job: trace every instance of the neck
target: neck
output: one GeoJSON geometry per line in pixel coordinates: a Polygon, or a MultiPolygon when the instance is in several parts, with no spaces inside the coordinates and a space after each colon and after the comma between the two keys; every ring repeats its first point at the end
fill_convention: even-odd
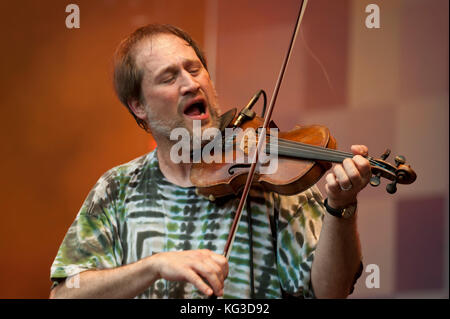
{"type": "Polygon", "coordinates": [[[183,187],[189,187],[193,186],[190,179],[190,175],[191,163],[174,163],[170,158],[170,151],[173,144],[172,141],[160,140],[156,140],[158,146],[157,151],[157,155],[160,169],[162,173],[166,178],[170,182],[176,185],[183,187]]]}

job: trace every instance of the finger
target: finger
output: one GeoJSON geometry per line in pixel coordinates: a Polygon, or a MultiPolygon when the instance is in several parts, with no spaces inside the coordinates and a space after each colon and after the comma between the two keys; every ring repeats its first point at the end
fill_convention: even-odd
{"type": "Polygon", "coordinates": [[[222,267],[215,262],[212,258],[209,258],[204,260],[204,263],[209,267],[211,272],[216,274],[222,286],[221,288],[223,288],[223,283],[225,279],[225,277],[222,270],[222,267]]]}
{"type": "Polygon", "coordinates": [[[334,174],[332,173],[328,173],[326,176],[326,188],[328,185],[328,190],[332,193],[337,193],[341,191],[341,189],[338,183],[334,174]]]}
{"type": "Polygon", "coordinates": [[[220,255],[210,250],[204,249],[199,251],[202,255],[202,259],[203,261],[208,263],[211,267],[214,267],[218,274],[220,272],[220,276],[223,282],[228,275],[228,260],[222,255],[220,255]]]}
{"type": "Polygon", "coordinates": [[[363,181],[358,169],[352,159],[346,158],[343,162],[343,167],[347,176],[350,180],[351,184],[356,188],[360,187],[363,181]]]}
{"type": "Polygon", "coordinates": [[[343,191],[348,190],[353,186],[342,165],[335,165],[333,169],[334,174],[336,177],[336,179],[340,187],[343,191]]]}
{"type": "Polygon", "coordinates": [[[205,281],[195,272],[191,270],[190,270],[186,272],[185,277],[185,281],[189,282],[192,284],[204,294],[209,296],[213,294],[213,291],[209,285],[205,283],[205,281]]]}
{"type": "Polygon", "coordinates": [[[196,263],[193,268],[197,273],[207,281],[214,292],[215,295],[218,296],[222,295],[223,291],[223,280],[220,279],[218,273],[213,269],[216,267],[212,267],[206,262],[202,262],[200,263],[196,263]]]}
{"type": "Polygon", "coordinates": [[[355,155],[353,158],[353,160],[364,182],[368,182],[370,180],[371,174],[371,166],[369,161],[365,158],[359,155],[355,155]]]}
{"type": "Polygon", "coordinates": [[[352,145],[351,148],[353,154],[356,155],[368,156],[368,150],[367,146],[363,145],[352,145]]]}
{"type": "Polygon", "coordinates": [[[224,279],[227,278],[229,271],[229,267],[227,258],[222,255],[217,254],[213,252],[212,251],[211,258],[215,262],[221,267],[224,278],[224,279]]]}

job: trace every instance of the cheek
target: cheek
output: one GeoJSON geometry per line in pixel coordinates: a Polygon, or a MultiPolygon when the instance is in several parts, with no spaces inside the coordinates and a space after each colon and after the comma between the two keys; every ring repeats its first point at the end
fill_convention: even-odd
{"type": "Polygon", "coordinates": [[[167,113],[172,111],[173,109],[177,110],[178,97],[177,95],[172,93],[173,92],[166,92],[162,91],[164,92],[153,92],[146,97],[149,105],[154,109],[152,110],[156,110],[162,113],[159,115],[163,116],[167,113]]]}
{"type": "Polygon", "coordinates": [[[214,86],[211,81],[206,81],[205,85],[203,87],[206,94],[211,104],[216,105],[217,105],[217,94],[215,89],[214,86]]]}

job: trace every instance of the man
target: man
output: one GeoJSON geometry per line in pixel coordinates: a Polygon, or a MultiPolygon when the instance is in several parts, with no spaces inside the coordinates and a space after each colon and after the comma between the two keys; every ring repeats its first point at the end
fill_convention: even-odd
{"type": "MultiPolygon", "coordinates": [[[[174,163],[170,157],[170,150],[176,141],[170,140],[170,131],[181,126],[192,133],[194,120],[201,121],[201,130],[218,126],[218,105],[217,96],[206,67],[206,61],[194,41],[183,30],[167,25],[150,25],[139,29],[122,42],[116,53],[115,85],[118,95],[141,127],[151,132],[158,146],[157,150],[107,172],[98,182],[89,195],[62,243],[51,269],[51,277],[54,283],[50,296],[54,298],[201,298],[214,294],[225,298],[279,298],[286,295],[299,297],[342,298],[348,295],[361,271],[361,254],[356,224],[355,206],[357,193],[366,186],[370,177],[370,165],[364,157],[368,151],[365,146],[352,146],[352,151],[357,155],[336,166],[326,177],[327,209],[336,216],[325,211],[322,198],[316,186],[296,196],[290,196],[254,191],[250,195],[254,233],[251,248],[247,228],[240,224],[229,260],[221,255],[230,227],[238,199],[229,197],[212,202],[196,194],[190,180],[190,163],[174,163]],[[349,212],[348,218],[340,218],[342,208],[349,212]],[[72,281],[75,275],[77,286],[63,283],[72,281]],[[280,215],[275,226],[274,215],[280,215]]],[[[247,211],[241,222],[246,223],[247,211]]]]}

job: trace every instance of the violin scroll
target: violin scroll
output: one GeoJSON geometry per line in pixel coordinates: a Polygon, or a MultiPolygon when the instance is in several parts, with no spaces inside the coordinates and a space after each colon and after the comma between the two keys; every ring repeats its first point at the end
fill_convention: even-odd
{"type": "Polygon", "coordinates": [[[402,184],[411,184],[416,180],[417,176],[415,172],[411,169],[410,165],[406,165],[406,160],[404,156],[400,155],[395,157],[395,166],[385,161],[390,154],[391,151],[388,148],[380,157],[380,159],[375,159],[369,158],[371,165],[372,172],[373,176],[371,177],[370,184],[373,186],[379,186],[380,182],[380,177],[384,177],[392,182],[386,186],[387,193],[394,194],[397,190],[397,183],[402,184]]]}

